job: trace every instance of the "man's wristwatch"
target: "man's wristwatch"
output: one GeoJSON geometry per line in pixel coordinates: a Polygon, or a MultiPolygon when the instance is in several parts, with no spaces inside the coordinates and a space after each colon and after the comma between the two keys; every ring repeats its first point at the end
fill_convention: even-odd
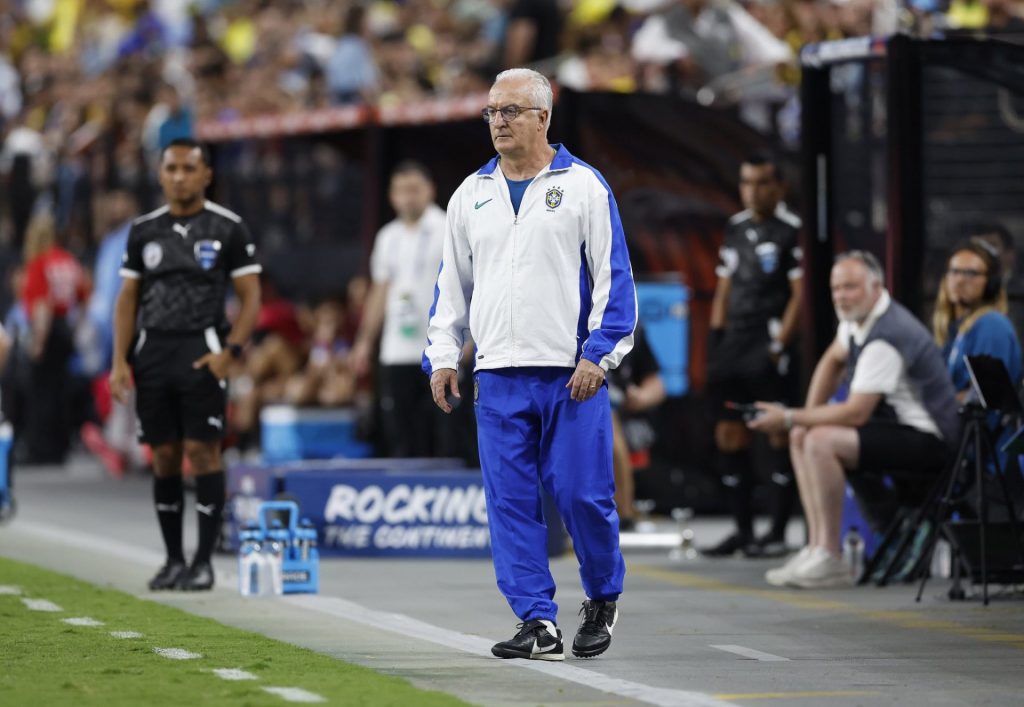
{"type": "Polygon", "coordinates": [[[243,349],[242,345],[235,343],[231,343],[233,344],[228,344],[227,349],[230,354],[231,358],[236,360],[242,357],[243,349]]]}
{"type": "Polygon", "coordinates": [[[784,409],[783,418],[784,428],[787,432],[791,431],[794,425],[793,414],[793,410],[789,408],[784,409]]]}

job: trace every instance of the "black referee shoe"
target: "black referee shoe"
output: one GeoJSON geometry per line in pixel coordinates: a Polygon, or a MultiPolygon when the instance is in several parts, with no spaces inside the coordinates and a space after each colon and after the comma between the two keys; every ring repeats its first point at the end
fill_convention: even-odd
{"type": "Polygon", "coordinates": [[[149,581],[148,585],[149,589],[155,591],[162,590],[175,589],[182,575],[187,571],[187,566],[183,560],[169,560],[160,569],[156,575],[149,581]]]}
{"type": "Polygon", "coordinates": [[[208,562],[194,562],[180,578],[177,585],[178,589],[186,591],[197,591],[208,590],[212,588],[214,583],[214,576],[211,564],[208,562]]]}
{"type": "Polygon", "coordinates": [[[519,631],[512,639],[495,644],[492,648],[492,654],[500,658],[518,658],[553,661],[564,661],[564,652],[561,632],[553,622],[544,620],[531,620],[517,625],[519,631]]]}
{"type": "Polygon", "coordinates": [[[700,554],[705,557],[717,558],[724,557],[730,557],[739,552],[743,551],[753,542],[753,538],[739,533],[733,533],[720,542],[716,545],[710,547],[706,547],[699,550],[700,554]]]}
{"type": "Polygon", "coordinates": [[[572,653],[577,657],[593,657],[605,652],[610,645],[614,626],[617,621],[618,614],[615,602],[607,602],[591,600],[585,600],[579,613],[583,618],[573,642],[572,653]]]}

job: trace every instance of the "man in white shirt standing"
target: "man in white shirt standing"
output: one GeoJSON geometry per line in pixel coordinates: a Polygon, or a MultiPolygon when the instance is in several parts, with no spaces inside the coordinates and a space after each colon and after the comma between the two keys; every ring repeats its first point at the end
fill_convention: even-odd
{"type": "Polygon", "coordinates": [[[461,184],[449,202],[443,259],[430,320],[424,363],[435,403],[447,413],[458,400],[457,365],[467,331],[476,342],[474,401],[494,565],[499,588],[522,623],[514,638],[494,645],[491,653],[502,658],[563,660],[561,632],[556,626],[555,586],[548,564],[540,487],[554,499],[573,541],[587,598],[571,651],[578,657],[597,656],[609,647],[625,570],[618,542],[618,518],[614,502],[611,413],[605,376],[631,350],[637,313],[636,296],[623,229],[613,194],[601,175],[562,146],[547,144],[553,97],[547,78],[531,69],[513,69],[498,75],[482,112],[498,155],[461,184]]]}
{"type": "Polygon", "coordinates": [[[447,423],[434,407],[429,392],[422,385],[421,359],[427,324],[427,314],[433,300],[435,282],[441,260],[445,226],[445,211],[435,204],[435,188],[430,174],[422,164],[405,160],[394,169],[390,182],[389,199],[397,217],[379,230],[370,261],[372,284],[351,356],[351,364],[359,377],[369,372],[375,343],[380,335],[379,364],[379,402],[384,435],[388,452],[392,457],[433,456],[440,452],[438,424],[447,423]]]}

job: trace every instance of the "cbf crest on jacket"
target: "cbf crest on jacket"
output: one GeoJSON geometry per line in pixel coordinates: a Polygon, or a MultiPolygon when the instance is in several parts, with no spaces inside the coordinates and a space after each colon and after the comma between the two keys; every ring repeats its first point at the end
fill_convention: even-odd
{"type": "Polygon", "coordinates": [[[517,216],[497,156],[463,182],[449,201],[443,256],[429,318],[427,346],[422,367],[428,374],[439,368],[456,369],[467,332],[471,332],[476,348],[475,369],[539,366],[574,367],[582,357],[608,370],[616,367],[631,348],[637,316],[636,293],[622,225],[612,192],[599,172],[557,144],[555,159],[528,184],[517,216]]]}

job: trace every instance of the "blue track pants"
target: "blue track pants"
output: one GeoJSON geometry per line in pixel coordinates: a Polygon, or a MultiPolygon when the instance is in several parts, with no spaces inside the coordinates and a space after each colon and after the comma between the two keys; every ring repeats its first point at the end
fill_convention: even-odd
{"type": "Polygon", "coordinates": [[[542,512],[541,485],[554,500],[572,538],[584,590],[590,599],[615,601],[622,590],[625,567],[619,547],[618,518],[613,498],[612,434],[607,386],[586,402],[574,402],[565,386],[574,369],[537,367],[488,370],[477,372],[475,401],[480,457],[487,504],[493,559],[498,587],[520,620],[556,619],[555,586],[547,560],[547,532],[542,512]]]}

